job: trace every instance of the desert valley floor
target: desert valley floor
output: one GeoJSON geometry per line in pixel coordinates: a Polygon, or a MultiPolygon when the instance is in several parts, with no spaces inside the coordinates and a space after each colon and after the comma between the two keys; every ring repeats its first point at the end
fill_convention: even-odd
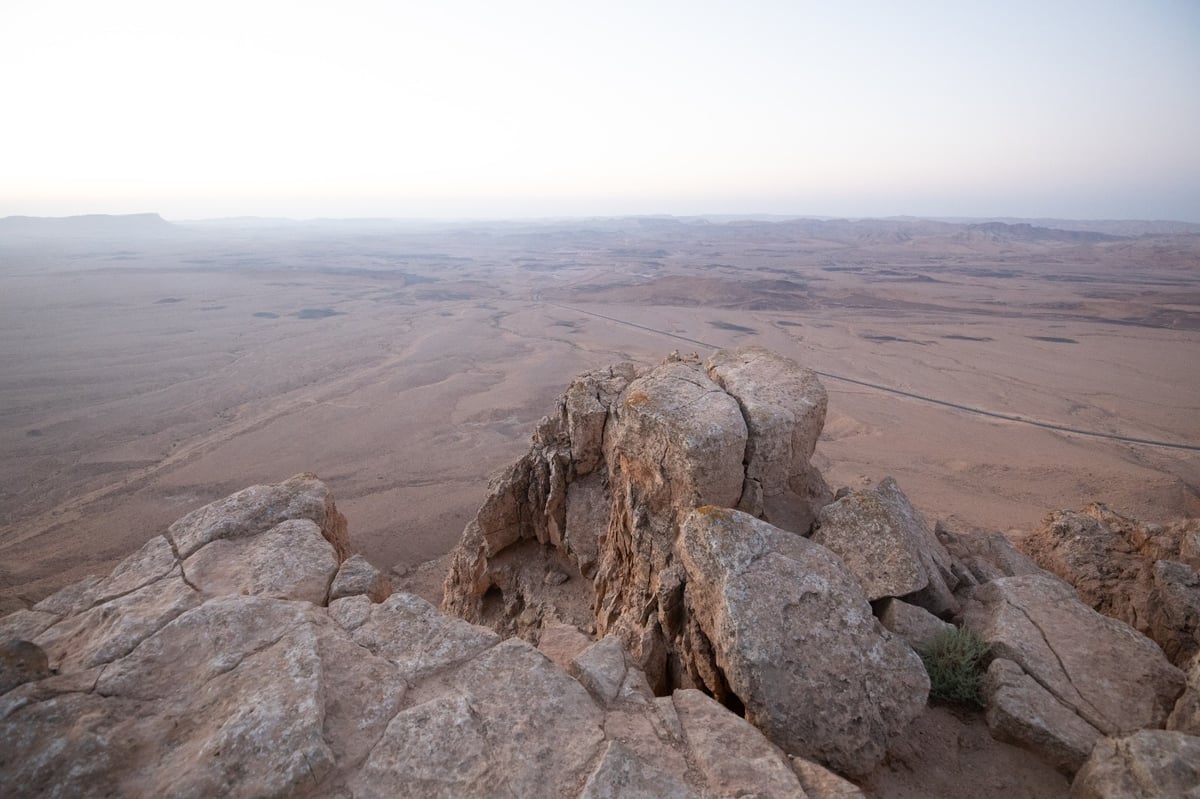
{"type": "Polygon", "coordinates": [[[654,363],[669,354],[757,343],[822,372],[831,407],[816,457],[831,486],[858,485],[892,474],[919,510],[957,529],[1029,530],[1047,511],[1097,501],[1150,521],[1200,513],[1200,234],[1113,235],[1025,226],[910,221],[740,222],[641,218],[551,223],[448,225],[433,229],[379,224],[183,225],[122,239],[0,237],[0,596],[34,600],[86,574],[102,572],[180,515],[247,485],[315,471],[332,487],[356,545],[376,566],[404,569],[440,556],[453,545],[486,492],[488,476],[524,452],[532,426],[576,373],[622,360],[654,363]],[[1084,435],[974,412],[964,408],[1097,433],[1084,435]]]}

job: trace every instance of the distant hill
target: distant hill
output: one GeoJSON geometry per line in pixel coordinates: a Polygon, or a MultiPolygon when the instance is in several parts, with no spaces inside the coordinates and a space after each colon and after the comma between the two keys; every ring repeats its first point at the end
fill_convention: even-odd
{"type": "Polygon", "coordinates": [[[964,235],[971,237],[982,234],[995,239],[1034,242],[1058,242],[1077,243],[1106,242],[1122,240],[1129,237],[1094,231],[1061,229],[1036,226],[1026,223],[1008,224],[1001,222],[986,222],[968,225],[964,235]]]}
{"type": "MultiPolygon", "coordinates": [[[[1168,220],[1075,220],[1048,218],[987,217],[983,218],[953,217],[926,218],[922,219],[969,225],[1005,224],[1010,226],[1027,225],[1038,228],[1068,231],[1092,232],[1121,237],[1130,237],[1189,234],[1200,234],[1200,224],[1196,223],[1168,220]]],[[[899,218],[918,219],[915,217],[897,217],[899,218]]]]}
{"type": "Polygon", "coordinates": [[[158,238],[175,234],[178,229],[156,213],[122,215],[88,215],[61,217],[10,216],[0,219],[0,237],[13,238],[135,238],[153,237],[158,238]]]}

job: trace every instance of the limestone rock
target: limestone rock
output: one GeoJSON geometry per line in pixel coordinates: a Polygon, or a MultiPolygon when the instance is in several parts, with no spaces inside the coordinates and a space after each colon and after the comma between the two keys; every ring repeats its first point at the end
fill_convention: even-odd
{"type": "Polygon", "coordinates": [[[1086,763],[1076,776],[1071,788],[1070,799],[1200,799],[1200,738],[1165,730],[1144,730],[1125,737],[1105,738],[1098,742],[1086,763]]]}
{"type": "Polygon", "coordinates": [[[190,584],[205,595],[244,593],[325,604],[331,583],[339,568],[335,551],[324,538],[318,525],[309,519],[289,519],[251,537],[240,536],[215,540],[198,550],[183,562],[183,571],[190,584]]]}
{"type": "Polygon", "coordinates": [[[441,614],[421,598],[397,592],[378,603],[359,592],[322,605],[338,556],[312,516],[319,506],[336,515],[325,489],[302,477],[287,486],[259,487],[191,515],[189,524],[173,527],[205,539],[180,562],[170,539],[154,539],[107,576],[71,585],[41,605],[0,619],[0,635],[28,634],[26,641],[0,650],[0,780],[5,797],[284,796],[576,797],[629,796],[710,797],[748,790],[763,796],[804,796],[783,755],[758,731],[706,697],[654,698],[645,675],[615,636],[573,653],[578,682],[528,644],[441,614]],[[233,527],[234,517],[248,521],[254,531],[233,527]]]}
{"type": "Polygon", "coordinates": [[[812,540],[828,548],[843,560],[848,568],[860,581],[870,601],[886,597],[903,597],[941,617],[958,612],[958,604],[951,593],[956,584],[952,571],[951,557],[890,476],[873,488],[851,492],[820,510],[812,540]]]}
{"type": "Polygon", "coordinates": [[[903,639],[918,653],[926,651],[940,634],[955,630],[955,626],[943,621],[924,609],[895,598],[884,599],[878,612],[878,617],[882,625],[889,631],[903,639]]]}
{"type": "Polygon", "coordinates": [[[572,625],[550,622],[543,625],[537,648],[560,667],[567,671],[574,658],[590,646],[593,642],[587,635],[572,625]]]}
{"type": "Polygon", "coordinates": [[[593,629],[599,637],[616,633],[658,693],[693,684],[682,665],[686,621],[679,615],[686,585],[674,548],[681,520],[699,505],[736,506],[752,493],[762,498],[752,509],[804,533],[829,492],[810,460],[825,414],[826,394],[814,374],[789,360],[757,348],[716,353],[703,365],[698,357],[674,354],[652,369],[640,371],[628,364],[587,373],[573,381],[553,412],[538,423],[529,452],[499,476],[453,554],[443,594],[443,609],[501,632],[538,640],[542,626],[562,623],[593,629]]]}
{"type": "Polygon", "coordinates": [[[811,799],[866,799],[864,792],[854,784],[819,765],[803,758],[792,756],[789,759],[805,793],[811,799]]]}
{"type": "Polygon", "coordinates": [[[346,559],[339,568],[329,589],[329,601],[355,595],[365,595],[373,602],[381,602],[393,592],[389,578],[362,556],[355,554],[346,559]]]}
{"type": "Polygon", "coordinates": [[[984,693],[987,699],[986,719],[993,736],[1000,740],[1028,748],[1064,773],[1073,774],[1082,766],[1102,733],[1084,720],[1011,661],[999,657],[990,664],[984,683],[984,693]]]}
{"type": "Polygon", "coordinates": [[[1185,664],[1200,647],[1200,563],[1193,551],[1200,536],[1200,520],[1188,520],[1164,527],[1142,524],[1095,502],[1080,512],[1062,511],[1050,514],[1041,527],[1023,541],[1022,546],[1038,564],[1073,585],[1084,602],[1107,616],[1120,619],[1157,642],[1176,665],[1185,664]]]}
{"type": "Polygon", "coordinates": [[[65,618],[38,634],[34,640],[45,649],[52,667],[62,671],[76,671],[110,662],[129,653],[160,628],[200,602],[199,594],[182,580],[177,567],[171,575],[124,595],[65,618]]]}
{"type": "Polygon", "coordinates": [[[1042,569],[1014,546],[1002,532],[972,534],[960,533],[951,530],[939,521],[934,528],[935,535],[952,557],[952,571],[960,583],[956,591],[961,593],[965,587],[975,586],[998,578],[1043,573],[1042,569]]]}
{"type": "Polygon", "coordinates": [[[759,347],[749,347],[736,350],[720,350],[705,363],[709,376],[738,402],[746,422],[748,434],[745,458],[745,483],[738,507],[779,527],[801,533],[808,532],[819,508],[833,498],[820,473],[809,463],[824,424],[827,407],[827,393],[814,372],[800,368],[791,360],[759,347]]]}
{"type": "Polygon", "coordinates": [[[1200,735],[1200,653],[1193,657],[1186,673],[1187,684],[1184,692],[1177,701],[1166,725],[1167,729],[1183,732],[1192,735],[1200,735]]]}
{"type": "Polygon", "coordinates": [[[771,797],[805,797],[804,791],[782,752],[759,734],[744,720],[730,713],[710,698],[696,690],[685,689],[674,692],[672,701],[689,748],[695,756],[709,786],[719,796],[752,796],[767,799],[771,797]]]}
{"type": "Polygon", "coordinates": [[[718,697],[731,694],[744,704],[747,718],[787,751],[809,757],[850,775],[867,773],[881,761],[888,745],[925,707],[930,683],[919,658],[905,643],[879,630],[858,581],[827,548],[736,511],[703,507],[688,516],[681,531],[681,559],[688,578],[687,606],[709,644],[686,650],[688,671],[718,697]],[[711,652],[712,664],[701,661],[706,649],[711,652]]]}
{"type": "Polygon", "coordinates": [[[3,694],[20,685],[48,677],[51,673],[46,653],[37,645],[30,641],[15,639],[0,642],[0,694],[3,694]]]}
{"type": "Polygon", "coordinates": [[[1185,683],[1182,673],[1171,665],[1153,642],[1123,623],[1100,615],[1079,601],[1070,586],[1049,575],[1027,575],[997,579],[976,588],[964,613],[964,624],[989,643],[993,656],[1012,661],[1066,707],[1105,735],[1123,734],[1143,728],[1163,726],[1185,683]]]}
{"type": "Polygon", "coordinates": [[[591,774],[580,795],[580,799],[700,799],[698,795],[684,782],[668,773],[664,773],[652,767],[620,743],[614,741],[609,743],[601,760],[595,771],[591,774]]]}
{"type": "Polygon", "coordinates": [[[253,486],[188,514],[168,527],[167,536],[179,558],[187,558],[203,546],[215,540],[257,536],[284,521],[306,519],[316,523],[322,535],[334,548],[339,563],[350,553],[345,518],[338,512],[328,489],[314,474],[306,473],[295,476],[280,484],[253,486]]]}
{"type": "Polygon", "coordinates": [[[618,637],[609,636],[591,645],[572,660],[568,672],[577,678],[599,703],[606,707],[619,700],[646,703],[651,701],[654,697],[643,673],[632,664],[618,637]]]}

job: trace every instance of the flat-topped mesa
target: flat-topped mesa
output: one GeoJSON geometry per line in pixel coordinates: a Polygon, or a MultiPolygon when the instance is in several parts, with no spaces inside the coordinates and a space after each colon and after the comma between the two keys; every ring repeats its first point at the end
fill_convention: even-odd
{"type": "Polygon", "coordinates": [[[543,619],[554,618],[603,634],[617,632],[660,690],[694,684],[681,659],[683,573],[675,552],[681,522],[695,508],[706,505],[737,508],[784,529],[807,535],[818,510],[833,497],[810,460],[824,422],[828,398],[815,373],[760,347],[716,352],[708,361],[675,353],[650,370],[627,363],[586,373],[574,379],[551,414],[539,423],[529,452],[492,483],[488,497],[454,553],[445,588],[444,608],[469,620],[536,639],[543,619]]]}

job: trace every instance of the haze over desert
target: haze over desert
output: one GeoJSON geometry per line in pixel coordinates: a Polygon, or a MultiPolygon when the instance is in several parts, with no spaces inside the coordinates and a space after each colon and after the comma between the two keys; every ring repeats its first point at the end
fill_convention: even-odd
{"type": "Polygon", "coordinates": [[[0,514],[0,593],[33,601],[84,575],[104,571],[183,513],[247,485],[312,470],[334,487],[359,549],[378,567],[403,572],[448,552],[485,494],[488,477],[523,451],[532,428],[574,374],[621,360],[654,363],[668,354],[758,343],[822,373],[831,411],[814,458],[833,486],[860,486],[894,475],[923,514],[958,530],[1028,531],[1050,510],[1098,501],[1150,521],[1200,514],[1198,338],[1200,334],[1200,234],[1187,224],[715,218],[644,217],[443,224],[363,221],[169,223],[150,216],[50,224],[10,218],[0,227],[0,514]],[[1065,432],[975,410],[1093,433],[1065,432]]]}

